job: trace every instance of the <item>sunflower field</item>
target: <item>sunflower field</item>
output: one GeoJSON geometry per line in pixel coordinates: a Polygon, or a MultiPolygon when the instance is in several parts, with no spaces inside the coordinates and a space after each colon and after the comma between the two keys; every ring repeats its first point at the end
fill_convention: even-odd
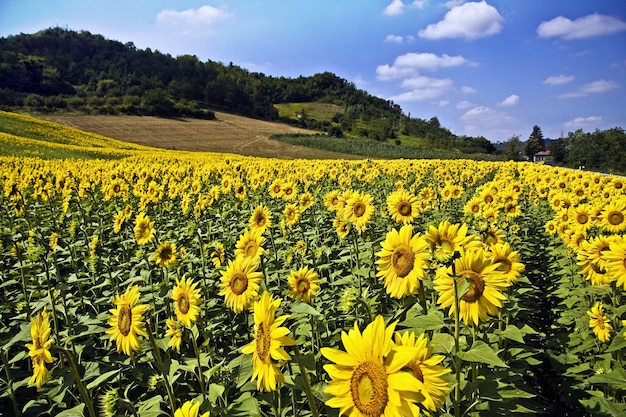
{"type": "Polygon", "coordinates": [[[527,163],[427,160],[284,160],[132,148],[113,159],[47,159],[13,156],[0,157],[0,335],[2,360],[0,414],[22,416],[381,416],[620,415],[626,414],[626,304],[626,178],[527,163]]]}

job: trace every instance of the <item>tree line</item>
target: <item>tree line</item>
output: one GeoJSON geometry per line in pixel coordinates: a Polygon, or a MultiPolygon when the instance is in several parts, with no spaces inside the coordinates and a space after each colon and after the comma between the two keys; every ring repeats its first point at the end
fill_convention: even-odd
{"type": "Polygon", "coordinates": [[[262,73],[249,71],[232,63],[226,64],[209,60],[203,62],[193,55],[172,56],[149,48],[139,49],[131,42],[123,43],[86,31],[75,31],[54,26],[33,34],[22,34],[0,38],[0,105],[6,108],[24,108],[36,111],[72,111],[103,114],[153,115],[165,117],[188,117],[212,119],[215,111],[223,111],[266,120],[279,120],[279,115],[273,104],[299,102],[323,102],[339,105],[343,110],[330,121],[301,120],[307,127],[326,132],[330,136],[340,137],[346,134],[382,140],[394,139],[399,134],[423,137],[434,147],[454,147],[466,152],[494,152],[493,145],[486,138],[458,137],[440,125],[436,117],[425,120],[404,115],[399,105],[372,95],[330,72],[294,78],[266,76],[262,73]]]}

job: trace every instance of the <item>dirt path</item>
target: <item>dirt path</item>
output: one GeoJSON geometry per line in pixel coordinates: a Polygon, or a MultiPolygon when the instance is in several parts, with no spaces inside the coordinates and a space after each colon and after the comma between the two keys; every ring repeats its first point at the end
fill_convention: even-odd
{"type": "Polygon", "coordinates": [[[153,117],[123,116],[100,116],[61,114],[38,115],[38,117],[83,130],[96,133],[119,140],[161,148],[194,151],[222,152],[263,157],[274,157],[288,159],[302,158],[307,159],[361,159],[353,155],[339,153],[297,146],[269,139],[269,135],[281,133],[317,133],[312,131],[298,128],[279,123],[263,121],[220,112],[216,112],[216,120],[211,121],[191,119],[168,119],[153,117]]]}

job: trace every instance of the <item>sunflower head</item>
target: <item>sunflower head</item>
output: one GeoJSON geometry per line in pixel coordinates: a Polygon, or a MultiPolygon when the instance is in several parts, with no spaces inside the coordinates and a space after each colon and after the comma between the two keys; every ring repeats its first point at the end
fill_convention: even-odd
{"type": "Polygon", "coordinates": [[[156,264],[161,267],[167,268],[176,264],[177,251],[176,244],[167,241],[161,243],[157,248],[154,254],[154,259],[156,264]]]}
{"type": "Polygon", "coordinates": [[[140,213],[135,220],[134,232],[136,240],[139,245],[144,245],[150,243],[154,238],[154,225],[150,218],[143,213],[140,213]]]}
{"type": "Polygon", "coordinates": [[[265,240],[261,232],[257,229],[245,230],[240,237],[236,245],[235,256],[241,256],[257,260],[265,253],[265,251],[262,246],[265,240]]]}
{"type": "Polygon", "coordinates": [[[234,261],[230,261],[225,271],[221,271],[222,276],[220,284],[221,290],[218,295],[224,295],[226,305],[236,313],[242,312],[245,308],[249,307],[253,299],[257,296],[263,274],[257,271],[258,265],[256,261],[250,258],[246,258],[240,255],[236,257],[234,261]]]}
{"type": "Polygon", "coordinates": [[[589,316],[589,326],[597,337],[601,342],[607,342],[610,340],[611,334],[614,331],[609,319],[604,315],[604,309],[603,304],[598,302],[594,305],[590,311],[587,311],[587,315],[589,316]]]}
{"type": "Polygon", "coordinates": [[[253,230],[258,230],[262,235],[271,225],[271,213],[269,209],[262,204],[257,206],[251,215],[249,222],[250,228],[253,230]]]}
{"type": "Polygon", "coordinates": [[[132,352],[140,350],[140,343],[137,335],[147,336],[145,329],[145,324],[143,320],[143,316],[149,309],[149,305],[137,305],[139,298],[139,288],[136,284],[127,289],[125,293],[121,296],[114,298],[112,302],[117,308],[109,310],[111,314],[108,320],[110,328],[106,330],[112,340],[116,340],[117,351],[122,352],[130,356],[132,352]]]}
{"type": "Polygon", "coordinates": [[[191,327],[197,320],[200,310],[199,306],[202,302],[202,298],[200,296],[200,291],[197,287],[197,283],[195,283],[190,279],[184,277],[181,279],[176,281],[176,285],[172,292],[172,296],[175,306],[175,312],[178,320],[183,323],[186,327],[191,327]]]}
{"type": "Polygon", "coordinates": [[[319,284],[319,278],[317,273],[305,266],[297,271],[292,271],[288,280],[291,296],[298,300],[309,303],[320,289],[319,284]]]}

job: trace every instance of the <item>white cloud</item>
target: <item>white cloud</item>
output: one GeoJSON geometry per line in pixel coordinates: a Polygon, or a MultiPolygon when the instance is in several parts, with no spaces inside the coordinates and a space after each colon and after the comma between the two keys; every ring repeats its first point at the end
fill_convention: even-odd
{"type": "Polygon", "coordinates": [[[414,0],[412,4],[412,6],[416,7],[420,9],[422,9],[427,1],[428,0],[414,0]]]}
{"type": "Polygon", "coordinates": [[[475,106],[474,103],[471,102],[466,100],[461,100],[463,101],[458,102],[456,106],[457,109],[466,109],[475,106]]]}
{"type": "Polygon", "coordinates": [[[444,107],[450,104],[450,101],[446,100],[441,100],[438,102],[438,106],[440,107],[444,107]]]}
{"type": "Polygon", "coordinates": [[[404,40],[403,36],[398,35],[394,35],[390,34],[391,35],[387,35],[385,39],[385,42],[389,42],[401,44],[404,40]]]}
{"type": "Polygon", "coordinates": [[[578,39],[615,33],[626,30],[626,22],[614,17],[595,13],[573,20],[571,20],[563,16],[559,16],[551,20],[541,22],[537,29],[538,36],[543,38],[556,37],[561,37],[564,39],[578,39]]]}
{"type": "Polygon", "coordinates": [[[464,94],[471,94],[476,93],[477,90],[475,88],[468,86],[463,86],[462,85],[461,90],[464,94]]]}
{"type": "Polygon", "coordinates": [[[430,39],[453,38],[461,38],[474,39],[498,33],[502,28],[504,19],[494,7],[483,1],[481,2],[471,2],[456,6],[446,13],[442,21],[428,25],[425,29],[419,31],[419,37],[430,39]]]}
{"type": "Polygon", "coordinates": [[[414,101],[432,99],[440,96],[450,89],[453,83],[451,79],[440,79],[422,76],[416,76],[404,80],[401,84],[402,88],[409,90],[391,98],[394,101],[414,101]]]}
{"type": "Polygon", "coordinates": [[[520,100],[519,96],[515,94],[512,94],[499,103],[496,104],[501,107],[506,107],[513,106],[518,104],[520,100]]]}
{"type": "Polygon", "coordinates": [[[221,19],[229,17],[230,15],[225,9],[217,8],[207,5],[203,5],[198,8],[179,11],[168,9],[163,10],[156,16],[157,22],[174,26],[184,27],[190,27],[209,26],[221,19]]]}
{"type": "Polygon", "coordinates": [[[564,126],[569,127],[578,127],[592,124],[596,124],[596,125],[602,122],[603,118],[600,116],[591,116],[587,117],[576,117],[576,118],[565,123],[564,122],[564,126]]]}
{"type": "Polygon", "coordinates": [[[376,70],[377,78],[381,80],[387,80],[409,76],[417,75],[419,70],[435,70],[441,68],[459,66],[465,64],[470,64],[472,63],[460,55],[454,56],[450,56],[446,54],[438,55],[431,53],[408,53],[395,58],[393,66],[386,64],[378,66],[376,70]]]}
{"type": "Polygon", "coordinates": [[[577,90],[560,95],[559,98],[570,98],[583,97],[587,96],[591,94],[595,94],[607,92],[615,89],[619,87],[618,83],[614,81],[600,79],[600,80],[585,84],[577,89],[577,90]]]}
{"type": "Polygon", "coordinates": [[[461,120],[473,128],[479,126],[486,129],[504,125],[511,122],[513,118],[505,113],[499,112],[484,106],[476,106],[461,116],[461,120]]]}
{"type": "Polygon", "coordinates": [[[392,0],[390,4],[386,6],[383,12],[384,15],[393,16],[402,14],[404,10],[404,5],[402,0],[392,0]]]}
{"type": "Polygon", "coordinates": [[[574,80],[575,78],[574,76],[570,76],[562,74],[554,76],[550,76],[543,81],[543,84],[554,85],[559,85],[566,84],[574,80]]]}

